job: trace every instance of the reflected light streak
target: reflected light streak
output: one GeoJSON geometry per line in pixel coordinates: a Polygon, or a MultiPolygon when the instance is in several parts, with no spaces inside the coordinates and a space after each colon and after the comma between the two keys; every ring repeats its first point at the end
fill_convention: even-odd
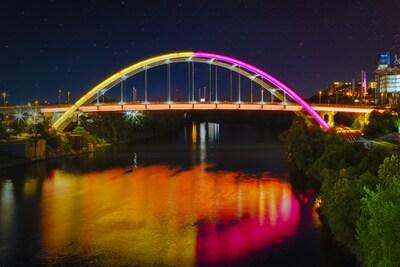
{"type": "Polygon", "coordinates": [[[259,219],[259,223],[261,226],[264,222],[265,216],[265,199],[264,188],[262,183],[259,183],[259,201],[258,208],[259,208],[258,212],[259,219]]]}
{"type": "Polygon", "coordinates": [[[195,122],[193,122],[192,125],[192,132],[191,130],[192,142],[193,144],[197,143],[197,127],[195,122]]]}
{"type": "Polygon", "coordinates": [[[313,223],[315,226],[320,227],[322,223],[319,216],[317,209],[321,206],[321,199],[319,196],[315,199],[313,207],[310,212],[311,212],[311,215],[313,223]]]}
{"type": "Polygon", "coordinates": [[[202,122],[201,124],[200,122],[200,143],[202,144],[206,143],[206,127],[205,129],[206,123],[202,122]]]}
{"type": "MultiPolygon", "coordinates": [[[[1,180],[0,183],[0,224],[1,232],[4,233],[9,233],[12,225],[12,220],[14,213],[15,206],[13,193],[14,191],[13,184],[9,181],[5,181],[1,180]]],[[[0,241],[3,241],[6,237],[7,236],[0,236],[0,241]]]]}
{"type": "Polygon", "coordinates": [[[200,145],[199,149],[200,157],[200,163],[204,163],[207,157],[206,144],[206,124],[207,123],[203,122],[201,123],[200,124],[200,145]]]}

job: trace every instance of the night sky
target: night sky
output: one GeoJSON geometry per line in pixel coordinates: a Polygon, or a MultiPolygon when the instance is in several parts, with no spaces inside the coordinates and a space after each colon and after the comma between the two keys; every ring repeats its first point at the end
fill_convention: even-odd
{"type": "Polygon", "coordinates": [[[279,78],[305,96],[335,80],[359,78],[362,68],[371,74],[374,69],[376,53],[383,51],[400,52],[400,0],[362,1],[198,1],[56,1],[4,1],[0,2],[0,63],[0,91],[6,90],[12,102],[24,102],[38,98],[56,102],[58,89],[71,90],[74,99],[93,85],[119,69],[147,57],[173,51],[186,50],[198,50],[226,54],[256,65],[279,78]]]}

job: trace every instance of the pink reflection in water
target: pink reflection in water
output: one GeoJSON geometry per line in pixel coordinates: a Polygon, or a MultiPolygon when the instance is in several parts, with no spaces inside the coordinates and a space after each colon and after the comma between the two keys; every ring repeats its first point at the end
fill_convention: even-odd
{"type": "Polygon", "coordinates": [[[199,230],[196,242],[196,263],[201,264],[236,261],[244,257],[251,255],[251,253],[259,251],[269,246],[280,242],[287,237],[295,235],[300,219],[300,208],[299,204],[291,192],[286,191],[276,204],[276,214],[262,218],[258,215],[251,217],[245,216],[237,220],[227,218],[220,220],[216,223],[208,222],[199,226],[199,230]]]}

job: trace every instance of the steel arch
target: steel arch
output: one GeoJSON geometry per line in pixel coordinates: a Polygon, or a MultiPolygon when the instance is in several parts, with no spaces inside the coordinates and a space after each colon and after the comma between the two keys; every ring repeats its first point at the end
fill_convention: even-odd
{"type": "MultiPolygon", "coordinates": [[[[260,69],[254,66],[237,59],[219,54],[202,52],[177,52],[175,53],[170,53],[146,59],[129,66],[110,76],[92,88],[80,98],[64,113],[53,123],[52,128],[58,131],[63,131],[72,118],[74,113],[83,105],[96,97],[97,93],[106,91],[123,80],[147,69],[171,63],[192,61],[213,64],[236,72],[244,76],[253,80],[264,88],[268,90],[272,89],[271,84],[284,92],[296,102],[318,122],[325,131],[331,128],[318,113],[292,89],[271,75],[260,69]]],[[[277,92],[272,91],[270,92],[281,98],[277,92]]]]}

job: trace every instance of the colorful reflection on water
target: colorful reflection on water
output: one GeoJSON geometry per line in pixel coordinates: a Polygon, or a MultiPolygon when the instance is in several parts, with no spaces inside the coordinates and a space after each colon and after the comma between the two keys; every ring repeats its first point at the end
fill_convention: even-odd
{"type": "MultiPolygon", "coordinates": [[[[199,164],[187,169],[179,169],[166,165],[152,165],[138,168],[131,172],[124,169],[117,168],[77,175],[58,170],[52,171],[45,180],[27,179],[23,183],[21,195],[25,198],[35,197],[39,199],[38,212],[39,261],[46,263],[69,262],[72,257],[84,258],[85,265],[97,264],[104,265],[147,264],[183,265],[187,266],[234,262],[280,242],[296,234],[300,219],[300,206],[293,194],[289,183],[265,174],[260,177],[228,171],[214,171],[204,164],[199,164]]],[[[1,231],[12,231],[14,214],[16,210],[13,183],[1,181],[1,231]]],[[[2,245],[3,252],[7,252],[7,246],[2,245]]]]}

